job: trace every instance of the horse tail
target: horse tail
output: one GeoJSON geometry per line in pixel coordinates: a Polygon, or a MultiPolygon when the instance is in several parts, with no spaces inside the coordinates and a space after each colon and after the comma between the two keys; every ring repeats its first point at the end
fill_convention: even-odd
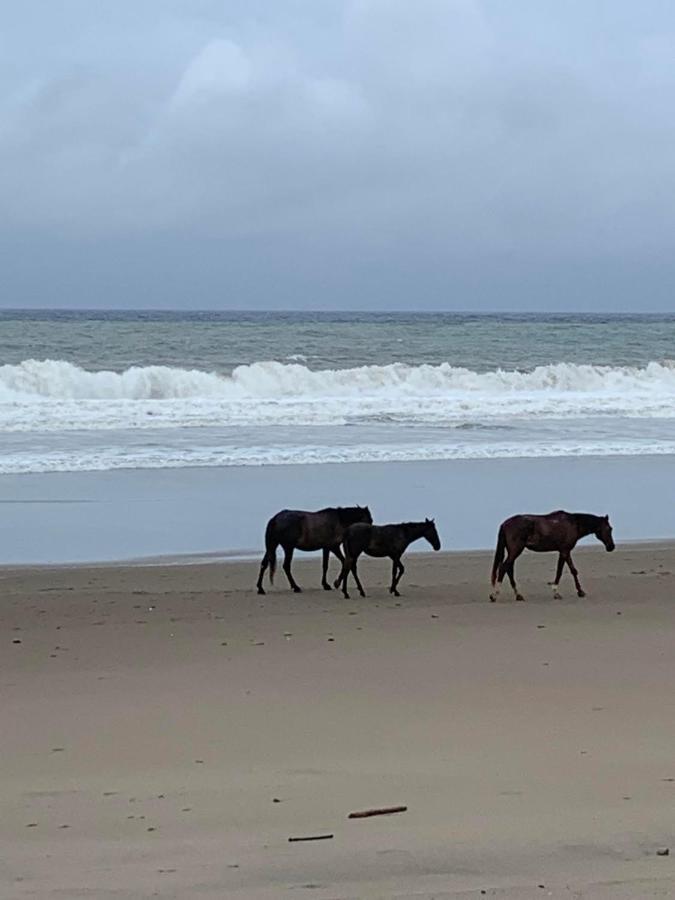
{"type": "Polygon", "coordinates": [[[277,543],[274,534],[275,529],[274,524],[274,518],[267,523],[265,535],[265,544],[267,561],[269,565],[269,576],[270,584],[274,584],[274,578],[277,560],[276,555],[277,543]]]}
{"type": "Polygon", "coordinates": [[[494,587],[499,569],[504,557],[506,546],[506,542],[504,526],[501,525],[498,532],[498,537],[491,575],[491,582],[494,587]]]}

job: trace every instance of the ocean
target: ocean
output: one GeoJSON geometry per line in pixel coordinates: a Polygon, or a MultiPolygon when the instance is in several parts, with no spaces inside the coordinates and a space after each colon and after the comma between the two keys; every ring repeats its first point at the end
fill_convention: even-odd
{"type": "Polygon", "coordinates": [[[675,315],[481,315],[446,313],[225,313],[0,311],[0,474],[87,472],[116,470],[487,459],[664,455],[675,454],[675,315]]]}

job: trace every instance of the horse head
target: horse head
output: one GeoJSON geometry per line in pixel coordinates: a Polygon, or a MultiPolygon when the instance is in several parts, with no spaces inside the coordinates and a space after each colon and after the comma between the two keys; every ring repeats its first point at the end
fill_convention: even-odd
{"type": "Polygon", "coordinates": [[[353,507],[338,508],[341,522],[347,526],[352,524],[359,523],[372,524],[373,520],[368,506],[362,507],[357,505],[353,507]]]}
{"type": "Polygon", "coordinates": [[[356,506],[355,508],[358,517],[354,520],[357,522],[361,522],[367,524],[373,524],[372,516],[368,506],[360,507],[362,506],[356,506]]]}
{"type": "Polygon", "coordinates": [[[430,544],[435,551],[440,550],[441,544],[434,520],[426,518],[425,521],[425,528],[423,536],[430,544]]]}
{"type": "Polygon", "coordinates": [[[599,518],[599,527],[594,533],[596,537],[605,547],[608,552],[615,550],[615,544],[613,538],[612,527],[609,521],[609,515],[604,516],[599,518]]]}

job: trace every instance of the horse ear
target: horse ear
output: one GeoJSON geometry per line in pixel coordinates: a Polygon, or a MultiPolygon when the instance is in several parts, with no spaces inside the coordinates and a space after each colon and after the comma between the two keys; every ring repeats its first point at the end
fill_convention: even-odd
{"type": "Polygon", "coordinates": [[[609,523],[609,516],[608,514],[604,516],[605,521],[609,523]]]}

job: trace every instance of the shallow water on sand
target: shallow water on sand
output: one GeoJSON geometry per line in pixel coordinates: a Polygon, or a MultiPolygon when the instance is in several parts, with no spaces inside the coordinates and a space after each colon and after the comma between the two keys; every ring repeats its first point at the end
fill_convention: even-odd
{"type": "MultiPolygon", "coordinates": [[[[675,508],[667,501],[668,487],[675,479],[675,457],[472,460],[406,463],[241,467],[168,470],[127,470],[108,472],[2,476],[0,563],[29,563],[98,561],[185,554],[259,555],[266,520],[281,508],[320,508],[327,505],[369,504],[376,522],[399,521],[435,516],[444,551],[493,547],[499,521],[516,512],[546,512],[557,508],[611,515],[617,542],[675,537],[675,508]]],[[[410,550],[431,550],[421,541],[410,550]]]]}

